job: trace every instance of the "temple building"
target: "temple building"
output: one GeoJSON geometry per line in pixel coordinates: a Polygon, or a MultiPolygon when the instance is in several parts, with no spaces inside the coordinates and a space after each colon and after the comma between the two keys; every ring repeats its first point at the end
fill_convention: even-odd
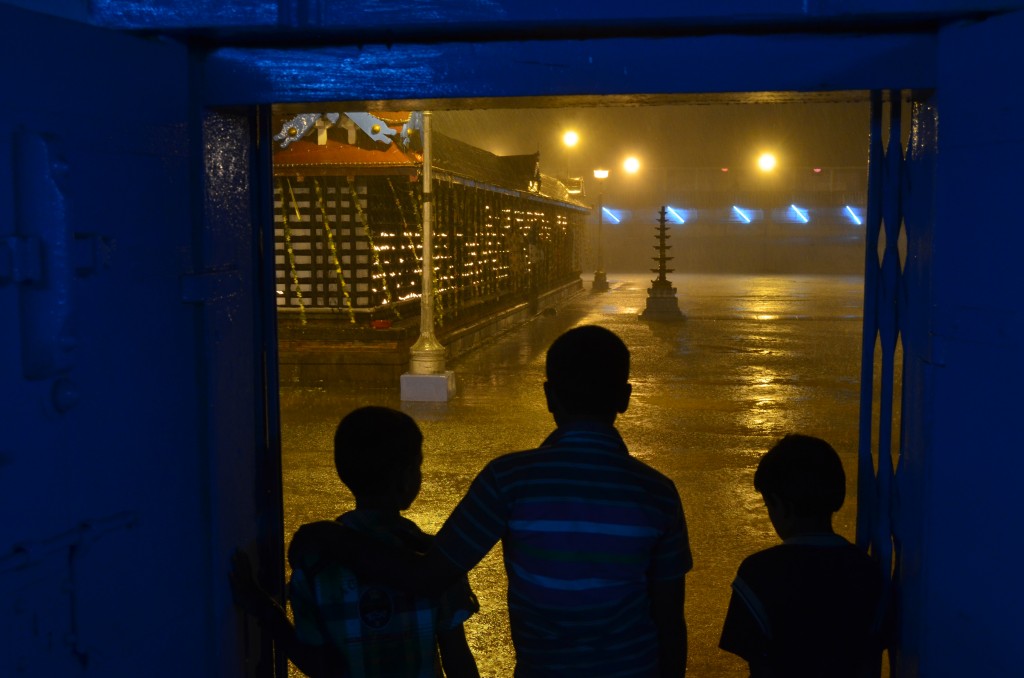
{"type": "MultiPolygon", "coordinates": [[[[279,144],[273,153],[276,293],[282,377],[313,382],[324,379],[393,384],[408,363],[408,347],[415,338],[420,308],[422,261],[422,131],[416,124],[419,117],[406,111],[322,115],[276,116],[279,144]],[[391,130],[394,140],[380,130],[391,130]]],[[[558,179],[540,173],[539,154],[501,157],[432,131],[434,310],[437,333],[454,353],[510,323],[507,316],[524,320],[540,308],[581,289],[580,274],[588,207],[558,179]]]]}

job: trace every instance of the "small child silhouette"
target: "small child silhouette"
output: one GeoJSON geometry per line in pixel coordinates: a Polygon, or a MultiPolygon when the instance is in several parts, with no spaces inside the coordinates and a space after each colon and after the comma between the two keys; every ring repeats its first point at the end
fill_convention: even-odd
{"type": "MultiPolygon", "coordinates": [[[[290,660],[311,677],[348,676],[363,678],[451,677],[478,678],[479,674],[461,623],[480,608],[464,576],[457,579],[441,596],[428,598],[363,579],[325,555],[337,546],[328,541],[306,542],[301,554],[288,553],[293,572],[288,589],[295,623],[292,627],[284,610],[255,583],[247,556],[236,553],[231,582],[238,605],[260,618],[290,660]]],[[[422,435],[416,423],[404,413],[385,407],[362,407],[343,418],[337,427],[334,443],[335,464],[340,479],[355,495],[356,508],[335,520],[308,524],[330,523],[336,529],[357,534],[395,554],[421,553],[429,548],[433,539],[400,513],[411,505],[421,489],[422,435]]]]}
{"type": "Polygon", "coordinates": [[[832,517],[845,500],[845,475],[839,455],[824,439],[792,433],[778,442],[761,460],[754,476],[754,487],[762,494],[771,522],[784,543],[751,555],[743,561],[732,586],[733,591],[719,644],[720,648],[746,659],[752,678],[774,677],[799,678],[807,677],[836,678],[868,676],[879,667],[883,616],[883,585],[880,570],[866,553],[832,531],[832,517]]]}

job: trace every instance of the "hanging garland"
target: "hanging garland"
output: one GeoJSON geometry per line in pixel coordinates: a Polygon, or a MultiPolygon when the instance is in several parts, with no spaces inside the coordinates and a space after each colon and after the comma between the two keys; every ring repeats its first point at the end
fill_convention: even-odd
{"type": "Polygon", "coordinates": [[[512,265],[515,283],[515,290],[518,294],[528,290],[529,285],[530,269],[528,240],[519,224],[507,198],[499,197],[502,218],[507,225],[511,246],[514,256],[512,265]]]}
{"type": "MultiPolygon", "coordinates": [[[[440,197],[440,191],[435,192],[435,187],[431,186],[431,191],[435,197],[435,208],[433,212],[432,237],[434,258],[432,262],[431,273],[432,286],[434,291],[434,308],[436,321],[439,326],[443,326],[446,315],[445,310],[444,295],[445,291],[439,283],[438,274],[440,266],[433,263],[436,259],[436,254],[440,249],[439,230],[436,226],[441,222],[440,197]]],[[[437,189],[440,189],[441,183],[436,181],[437,189]]]]}
{"type": "MultiPolygon", "coordinates": [[[[443,296],[446,290],[442,289],[439,283],[438,272],[439,266],[433,265],[431,272],[432,287],[434,291],[434,305],[435,319],[439,326],[443,326],[445,317],[445,308],[443,296]]],[[[423,267],[422,258],[416,251],[416,247],[404,215],[404,210],[397,191],[389,177],[387,181],[402,221],[404,232],[408,234],[409,247],[420,266],[421,272],[423,267]]],[[[416,216],[417,230],[422,238],[422,217],[421,202],[413,191],[410,183],[409,188],[409,198],[416,216]]],[[[437,221],[437,212],[435,208],[435,226],[437,221]]],[[[439,243],[439,239],[435,237],[435,241],[439,243]]],[[[435,234],[438,229],[434,228],[435,234]]]]}
{"type": "Polygon", "coordinates": [[[356,323],[355,316],[347,286],[345,282],[333,235],[333,230],[328,220],[325,201],[319,180],[315,179],[313,181],[316,190],[318,205],[321,213],[322,223],[324,229],[327,237],[331,258],[338,279],[340,291],[342,292],[346,307],[348,310],[350,323],[356,323]]]}
{"type": "MultiPolygon", "coordinates": [[[[476,299],[482,296],[484,291],[482,283],[483,277],[482,258],[483,240],[481,236],[479,225],[475,219],[471,218],[463,222],[464,235],[467,240],[464,251],[464,267],[467,273],[470,295],[470,299],[476,299]]],[[[459,210],[461,206],[456,205],[455,209],[459,210]]]]}
{"type": "MultiPolygon", "coordinates": [[[[415,243],[413,239],[412,234],[405,217],[404,210],[396,190],[389,176],[386,181],[392,195],[399,215],[402,223],[403,232],[406,236],[409,248],[413,255],[415,261],[422,265],[422,257],[417,253],[415,243]]],[[[418,230],[422,231],[421,224],[418,230]]]]}
{"type": "Polygon", "coordinates": [[[385,302],[392,310],[396,318],[401,318],[399,311],[392,302],[392,296],[387,283],[387,276],[380,259],[379,253],[374,243],[371,230],[356,189],[354,180],[349,176],[347,179],[350,195],[357,212],[360,221],[363,225],[369,245],[375,267],[380,274],[385,302]]]}
{"type": "MultiPolygon", "coordinates": [[[[434,303],[435,317],[439,325],[443,325],[444,315],[443,291],[440,287],[438,281],[438,270],[439,266],[432,266],[431,275],[432,285],[434,292],[434,303]]],[[[422,226],[423,222],[422,209],[422,194],[416,194],[413,189],[413,185],[410,181],[408,185],[408,194],[413,210],[418,232],[419,232],[422,239],[422,226]]],[[[420,264],[422,273],[422,257],[417,255],[417,260],[420,264]]],[[[416,244],[412,243],[413,252],[416,244]]],[[[437,228],[432,229],[436,235],[437,228]]],[[[435,209],[435,222],[437,221],[435,209]]],[[[397,191],[396,193],[396,203],[397,201],[397,191]]],[[[435,201],[435,208],[437,204],[435,201]]]]}
{"type": "MultiPolygon", "coordinates": [[[[423,265],[421,255],[417,253],[415,243],[412,237],[412,233],[405,218],[404,211],[398,193],[389,176],[386,180],[391,192],[402,223],[403,233],[407,235],[408,246],[421,270],[423,265]]],[[[438,285],[437,271],[435,266],[432,272],[432,281],[434,292],[434,307],[435,315],[438,325],[444,325],[444,308],[441,291],[438,285]]],[[[422,238],[422,219],[419,219],[417,229],[422,238]]],[[[410,198],[413,202],[415,212],[416,204],[415,197],[410,189],[410,198]]]]}
{"type": "MultiPolygon", "coordinates": [[[[300,314],[300,324],[305,326],[307,322],[301,288],[299,282],[291,236],[291,232],[285,195],[283,182],[279,178],[278,185],[282,198],[282,217],[285,245],[290,274],[298,302],[300,314]]],[[[301,216],[292,189],[290,179],[286,179],[289,194],[296,212],[297,219],[301,222],[301,216]]]]}

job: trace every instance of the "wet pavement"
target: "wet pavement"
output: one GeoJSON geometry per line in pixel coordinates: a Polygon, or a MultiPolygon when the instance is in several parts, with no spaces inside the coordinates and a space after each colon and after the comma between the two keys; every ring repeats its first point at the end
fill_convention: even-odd
{"type": "MultiPolygon", "coordinates": [[[[458,395],[448,404],[401,403],[398,390],[332,386],[288,387],[281,394],[286,537],[305,521],[331,518],[352,507],[352,498],[335,476],[331,454],[333,430],[341,416],[361,405],[375,404],[401,408],[415,418],[425,434],[424,484],[420,496],[406,515],[428,531],[436,531],[485,462],[505,452],[537,446],[554,427],[542,396],[544,353],[553,338],[577,324],[601,324],[619,333],[631,350],[633,395],[629,409],[616,423],[632,454],[665,473],[677,484],[684,504],[696,567],[687,577],[686,615],[689,628],[689,676],[747,676],[745,663],[716,649],[733,576],[743,556],[777,542],[751,478],[759,458],[782,434],[797,431],[826,438],[842,455],[848,478],[847,503],[836,517],[836,530],[852,540],[854,532],[862,289],[860,277],[813,276],[671,275],[686,321],[663,323],[639,320],[651,274],[608,274],[610,292],[582,295],[448,365],[456,372],[458,395]]],[[[512,676],[513,661],[505,604],[505,580],[499,544],[469,576],[483,608],[465,626],[483,676],[512,676]]]]}

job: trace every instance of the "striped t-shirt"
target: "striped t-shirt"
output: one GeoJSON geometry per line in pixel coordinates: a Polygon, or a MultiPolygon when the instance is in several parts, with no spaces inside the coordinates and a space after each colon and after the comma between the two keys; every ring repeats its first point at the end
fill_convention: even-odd
{"type": "Polygon", "coordinates": [[[516,675],[652,676],[658,668],[658,643],[648,595],[648,582],[678,580],[693,566],[679,493],[671,480],[630,455],[615,428],[589,422],[557,429],[537,450],[512,453],[493,460],[482,471],[436,537],[434,546],[460,568],[470,570],[501,538],[508,581],[508,602],[512,636],[517,658],[516,675]]]}

